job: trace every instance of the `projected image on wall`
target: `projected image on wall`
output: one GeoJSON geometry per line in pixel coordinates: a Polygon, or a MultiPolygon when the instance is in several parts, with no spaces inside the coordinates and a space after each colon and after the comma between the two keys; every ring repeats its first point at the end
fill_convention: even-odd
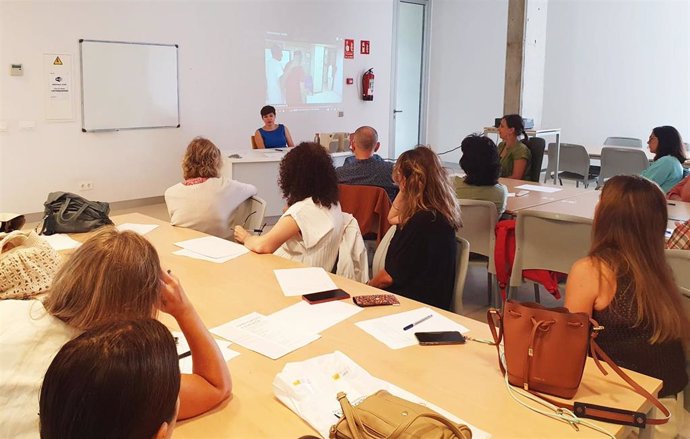
{"type": "Polygon", "coordinates": [[[266,80],[266,104],[277,105],[287,105],[287,109],[320,105],[336,104],[342,102],[343,80],[343,51],[341,45],[320,43],[279,40],[272,38],[266,40],[264,49],[266,80]]]}

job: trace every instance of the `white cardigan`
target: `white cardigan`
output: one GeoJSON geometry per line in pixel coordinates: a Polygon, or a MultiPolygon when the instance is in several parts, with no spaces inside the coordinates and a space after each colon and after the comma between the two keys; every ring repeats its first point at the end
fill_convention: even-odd
{"type": "Polygon", "coordinates": [[[252,185],[235,181],[224,177],[218,178],[209,178],[205,182],[186,186],[181,182],[165,190],[165,199],[172,225],[190,228],[223,238],[228,239],[232,238],[233,232],[230,222],[231,216],[240,204],[257,193],[257,189],[252,185]]]}

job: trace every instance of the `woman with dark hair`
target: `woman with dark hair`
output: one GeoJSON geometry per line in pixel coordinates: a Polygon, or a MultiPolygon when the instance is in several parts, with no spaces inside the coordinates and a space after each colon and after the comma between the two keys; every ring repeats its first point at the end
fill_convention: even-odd
{"type": "Polygon", "coordinates": [[[654,183],[638,176],[615,176],[605,183],[594,216],[591,248],[588,256],[576,262],[569,273],[566,288],[565,305],[571,312],[586,312],[605,329],[598,334],[597,342],[618,365],[663,380],[663,386],[659,393],[660,397],[674,398],[688,383],[683,345],[690,333],[690,326],[683,310],[680,293],[664,254],[664,235],[667,225],[667,207],[664,195],[654,183]]]}
{"type": "Polygon", "coordinates": [[[506,204],[508,192],[506,186],[498,183],[501,167],[496,145],[489,137],[475,135],[468,135],[461,143],[462,156],[459,163],[465,174],[464,178],[454,176],[454,185],[457,198],[461,199],[482,200],[495,202],[499,218],[504,213],[506,204]]]}
{"type": "Polygon", "coordinates": [[[170,331],[158,321],[151,319],[139,320],[123,320],[94,327],[64,345],[53,359],[44,377],[39,400],[40,432],[41,439],[88,439],[97,437],[103,439],[159,439],[171,437],[175,424],[179,407],[180,373],[175,343],[170,331]]]}
{"type": "Polygon", "coordinates": [[[673,187],[681,181],[683,177],[683,164],[686,160],[685,149],[679,132],[673,126],[661,126],[653,129],[648,140],[648,145],[651,152],[656,154],[653,163],[645,170],[640,175],[658,184],[665,193],[670,191],[673,187]]]}
{"type": "Polygon", "coordinates": [[[288,129],[284,124],[275,124],[276,114],[276,108],[270,105],[265,105],[260,111],[264,126],[255,131],[254,140],[257,149],[291,147],[295,147],[290,133],[288,129]]]}
{"type": "Polygon", "coordinates": [[[321,267],[330,272],[336,261],[338,250],[344,227],[344,218],[339,204],[337,178],[330,156],[321,145],[310,142],[303,142],[286,154],[280,164],[279,177],[279,185],[287,202],[287,209],[272,229],[264,235],[254,236],[240,226],[235,227],[235,239],[256,253],[271,253],[312,266],[321,267]]]}
{"type": "Polygon", "coordinates": [[[257,189],[253,185],[239,182],[225,177],[221,175],[222,161],[222,154],[213,142],[202,137],[195,137],[187,147],[182,163],[183,181],[165,190],[165,200],[172,225],[190,228],[226,239],[230,238],[233,233],[230,221],[237,208],[247,199],[257,193],[257,189]]]}
{"type": "Polygon", "coordinates": [[[516,179],[523,179],[525,174],[529,168],[529,164],[531,159],[531,153],[529,149],[526,145],[528,138],[524,128],[522,116],[516,114],[511,114],[503,117],[498,128],[499,137],[503,140],[498,144],[498,153],[500,158],[501,170],[500,176],[516,179]],[[522,141],[518,140],[518,136],[522,136],[522,141]]]}
{"type": "Polygon", "coordinates": [[[400,190],[393,203],[389,215],[389,222],[398,226],[388,248],[384,268],[368,284],[430,305],[449,310],[453,293],[456,268],[456,243],[455,232],[462,225],[459,206],[451,185],[437,155],[428,147],[418,145],[415,149],[404,152],[398,159],[394,168],[394,181],[399,184],[400,190]]]}

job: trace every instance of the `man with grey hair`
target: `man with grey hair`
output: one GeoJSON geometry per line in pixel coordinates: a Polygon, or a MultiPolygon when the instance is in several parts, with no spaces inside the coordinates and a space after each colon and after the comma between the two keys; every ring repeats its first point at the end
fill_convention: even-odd
{"type": "Polygon", "coordinates": [[[355,185],[366,185],[382,187],[393,201],[399,189],[392,180],[393,163],[385,160],[376,153],[380,146],[376,130],[369,126],[361,126],[350,137],[350,148],[355,157],[348,157],[343,166],[336,169],[339,183],[355,185]]]}

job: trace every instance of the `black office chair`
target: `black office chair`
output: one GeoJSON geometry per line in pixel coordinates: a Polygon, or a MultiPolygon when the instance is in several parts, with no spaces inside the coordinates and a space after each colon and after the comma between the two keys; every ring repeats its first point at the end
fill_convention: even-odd
{"type": "Polygon", "coordinates": [[[527,146],[531,153],[530,167],[526,173],[524,179],[529,181],[538,182],[540,176],[545,148],[546,144],[544,139],[539,137],[530,137],[527,142],[527,146]]]}

